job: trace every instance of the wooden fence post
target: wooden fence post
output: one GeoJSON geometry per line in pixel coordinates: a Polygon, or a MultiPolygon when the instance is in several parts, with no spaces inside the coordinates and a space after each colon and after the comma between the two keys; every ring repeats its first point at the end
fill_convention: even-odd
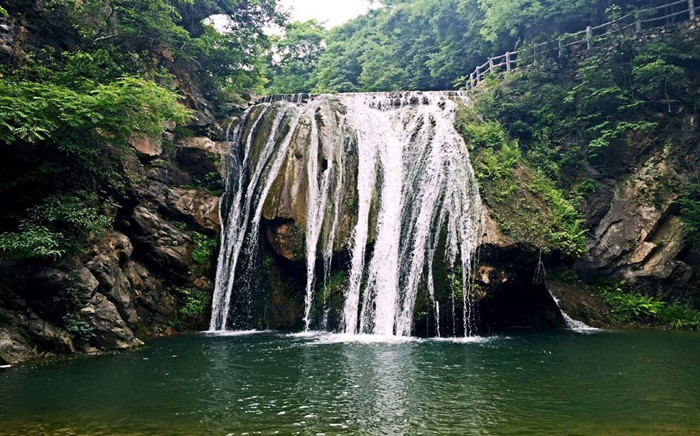
{"type": "Polygon", "coordinates": [[[470,86],[468,87],[474,87],[475,85],[475,74],[473,71],[470,75],[469,82],[470,86]]]}
{"type": "Polygon", "coordinates": [[[508,50],[505,55],[506,57],[506,70],[507,72],[511,72],[511,54],[508,50]]]}
{"type": "Polygon", "coordinates": [[[494,63],[493,59],[489,57],[488,62],[489,62],[489,66],[488,73],[493,73],[494,71],[494,63]]]}
{"type": "Polygon", "coordinates": [[[476,84],[477,86],[480,82],[480,66],[477,66],[476,71],[475,69],[476,84]]]}
{"type": "Polygon", "coordinates": [[[695,20],[696,18],[696,14],[694,0],[688,0],[689,16],[690,20],[695,20]]]}
{"type": "Polygon", "coordinates": [[[635,32],[637,35],[641,34],[643,30],[642,23],[640,19],[636,19],[635,24],[635,32]]]}
{"type": "Polygon", "coordinates": [[[592,47],[593,31],[591,26],[587,26],[586,30],[586,34],[587,48],[590,50],[592,47]]]}

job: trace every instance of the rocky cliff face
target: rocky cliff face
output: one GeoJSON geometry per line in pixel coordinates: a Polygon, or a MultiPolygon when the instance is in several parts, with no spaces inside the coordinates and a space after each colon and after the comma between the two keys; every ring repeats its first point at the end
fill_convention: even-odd
{"type": "Polygon", "coordinates": [[[205,301],[199,317],[182,316],[181,309],[192,302],[192,293],[205,300],[212,291],[213,258],[196,265],[193,255],[200,237],[214,242],[219,230],[219,196],[202,188],[202,184],[222,189],[221,161],[227,147],[206,137],[191,137],[177,140],[170,133],[161,141],[134,139],[131,152],[124,156],[124,170],[131,181],[128,191],[128,200],[115,212],[114,229],[95,237],[88,252],[61,261],[27,265],[2,264],[3,283],[0,287],[0,362],[11,363],[57,353],[122,349],[143,345],[146,336],[167,334],[174,331],[204,328],[209,313],[205,301]]]}
{"type": "Polygon", "coordinates": [[[700,303],[698,276],[698,248],[688,242],[677,202],[679,195],[679,186],[692,181],[697,167],[700,163],[700,153],[697,142],[697,121],[694,116],[681,116],[672,128],[664,146],[647,150],[637,149],[634,139],[630,138],[629,165],[621,176],[614,179],[602,177],[599,189],[586,203],[587,219],[591,234],[588,253],[576,263],[576,269],[582,276],[594,279],[621,280],[653,293],[657,291],[670,292],[683,299],[691,298],[700,303]]]}
{"type": "MultiPolygon", "coordinates": [[[[216,245],[219,231],[219,196],[223,188],[224,157],[227,153],[224,128],[214,121],[213,108],[203,91],[182,66],[176,65],[166,50],[153,48],[161,64],[170,71],[193,116],[188,126],[171,127],[161,139],[135,134],[121,159],[126,180],[125,193],[113,212],[113,228],[92,238],[88,248],[81,253],[73,253],[60,260],[21,262],[0,259],[0,363],[12,363],[48,355],[79,351],[91,352],[141,346],[145,337],[205,328],[209,313],[209,300],[212,293],[216,245]]],[[[46,46],[62,50],[75,44],[69,33],[60,28],[61,22],[40,16],[29,6],[22,16],[0,17],[0,63],[13,66],[21,65],[29,54],[46,46]]]]}

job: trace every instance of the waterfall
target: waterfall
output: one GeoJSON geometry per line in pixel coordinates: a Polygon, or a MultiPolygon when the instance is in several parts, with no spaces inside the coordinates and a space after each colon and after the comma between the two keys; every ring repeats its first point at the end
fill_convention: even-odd
{"type": "MultiPolygon", "coordinates": [[[[350,333],[410,336],[418,294],[425,291],[435,319],[433,330],[440,334],[440,310],[435,295],[435,274],[450,275],[451,298],[458,294],[462,301],[462,326],[465,336],[474,332],[472,273],[483,226],[483,208],[467,147],[454,126],[456,110],[467,97],[455,92],[398,93],[278,96],[266,98],[248,110],[231,139],[231,168],[222,202],[222,238],[210,330],[249,328],[251,297],[258,276],[261,220],[284,218],[285,223],[304,236],[300,247],[306,272],[303,321],[306,330],[316,327],[312,313],[319,283],[328,283],[334,253],[342,250],[348,254],[348,279],[344,292],[345,300],[340,319],[340,331],[350,333]],[[439,258],[442,270],[436,271],[435,261],[439,258]]],[[[322,324],[326,324],[328,313],[325,309],[322,324]]]]}
{"type": "Polygon", "coordinates": [[[558,308],[564,320],[566,326],[568,330],[580,332],[595,331],[601,330],[590,326],[581,321],[574,319],[569,315],[561,308],[559,299],[555,297],[549,289],[547,289],[550,295],[554,301],[558,308]]]}

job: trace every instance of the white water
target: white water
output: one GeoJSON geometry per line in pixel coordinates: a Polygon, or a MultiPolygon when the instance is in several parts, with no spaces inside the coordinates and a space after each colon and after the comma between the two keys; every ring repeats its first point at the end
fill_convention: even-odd
{"type": "Polygon", "coordinates": [[[569,316],[565,311],[561,309],[560,303],[558,298],[557,298],[548,290],[550,295],[556,304],[565,322],[566,328],[573,331],[582,332],[586,332],[597,331],[601,329],[589,326],[582,321],[576,320],[569,316]]]}
{"type": "Polygon", "coordinates": [[[357,171],[352,235],[347,247],[350,256],[349,277],[341,323],[342,333],[409,336],[413,326],[413,313],[419,289],[427,289],[435,316],[435,331],[439,334],[439,308],[434,295],[434,261],[439,245],[444,247],[448,270],[461,278],[460,289],[455,289],[463,298],[463,330],[466,336],[472,333],[471,274],[483,224],[483,210],[467,147],[454,127],[454,117],[460,95],[453,93],[404,93],[400,94],[350,94],[334,96],[296,96],[261,103],[250,111],[233,138],[234,155],[243,152],[242,164],[231,166],[238,173],[229,180],[226,197],[232,201],[224,228],[210,330],[225,330],[231,326],[229,320],[241,316],[232,312],[232,296],[250,300],[251,287],[243,279],[255,276],[250,258],[255,260],[262,209],[271,187],[277,178],[295,132],[309,125],[310,132],[306,146],[306,197],[305,250],[306,274],[304,324],[307,331],[312,327],[312,310],[316,289],[316,261],[321,258],[323,265],[323,283],[327,282],[343,204],[343,187],[348,179],[345,168],[346,138],[351,135],[356,141],[357,171]],[[257,124],[274,114],[272,127],[256,162],[249,162],[257,124]],[[317,112],[331,113],[320,127],[316,118],[317,112]],[[283,126],[289,126],[285,138],[276,138],[283,126]],[[242,252],[248,265],[239,265],[242,252]],[[345,110],[330,109],[339,103],[345,110]]]}

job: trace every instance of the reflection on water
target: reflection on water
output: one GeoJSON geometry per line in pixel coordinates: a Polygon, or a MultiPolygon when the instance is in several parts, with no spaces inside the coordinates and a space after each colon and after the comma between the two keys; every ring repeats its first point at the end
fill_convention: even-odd
{"type": "Polygon", "coordinates": [[[651,434],[684,435],[700,434],[700,373],[696,367],[700,352],[700,335],[687,333],[599,333],[584,335],[569,332],[512,334],[508,336],[462,341],[387,338],[321,334],[282,335],[267,332],[259,334],[218,336],[202,335],[157,340],[149,347],[138,351],[11,368],[0,373],[0,434],[16,435],[39,434],[139,435],[246,434],[418,434],[647,435],[651,434]]]}

